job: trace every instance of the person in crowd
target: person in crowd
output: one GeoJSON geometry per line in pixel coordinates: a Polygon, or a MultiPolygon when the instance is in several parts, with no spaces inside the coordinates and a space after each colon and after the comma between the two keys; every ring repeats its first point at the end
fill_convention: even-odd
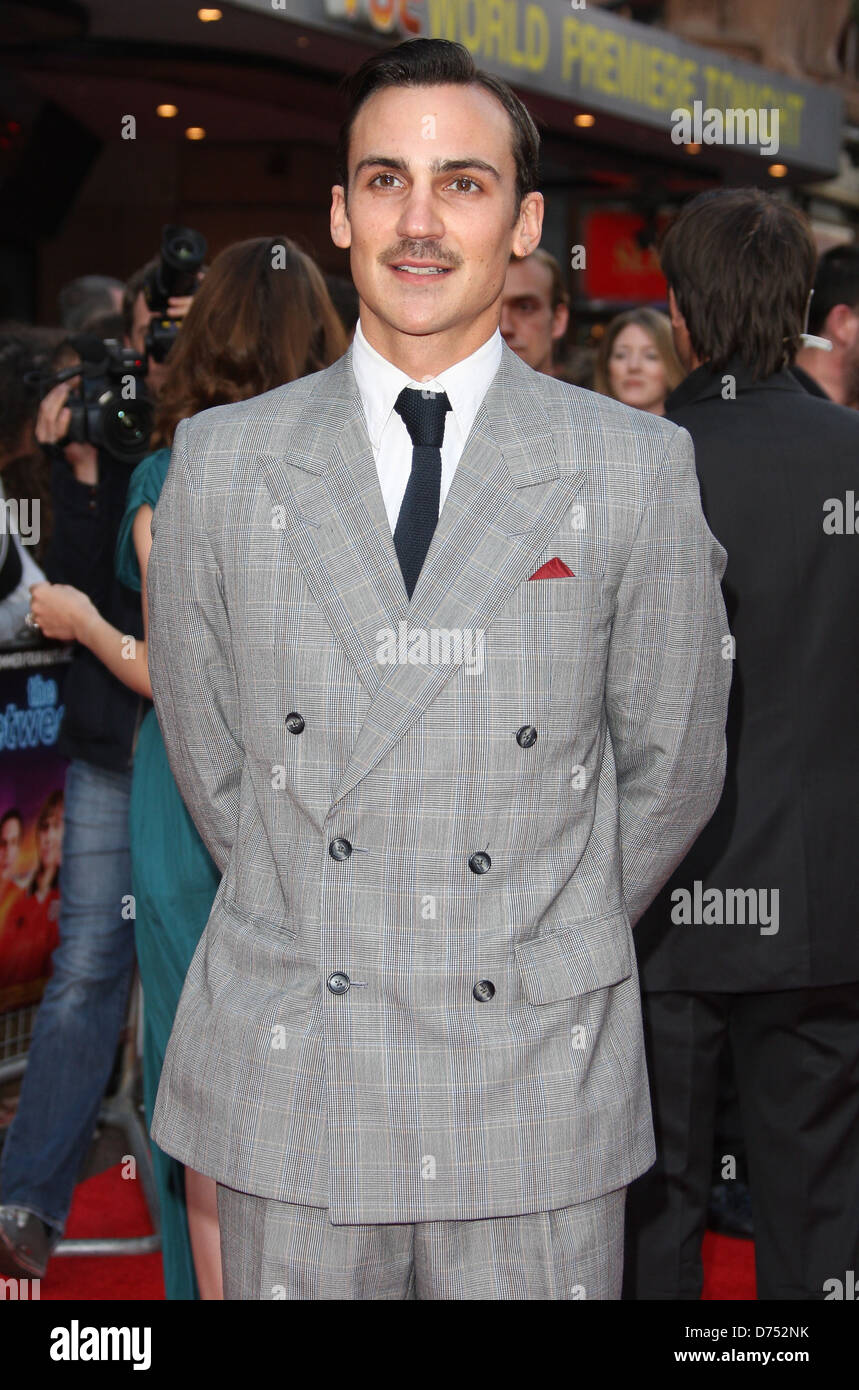
{"type": "Polygon", "coordinates": [[[37,863],[26,884],[10,901],[0,941],[0,985],[39,980],[50,974],[53,952],[57,944],[60,897],[60,875],[63,835],[63,791],[55,790],[46,799],[40,810],[36,824],[37,863]]]}
{"type": "MultiPolygon", "coordinates": [[[[153,316],[146,299],[144,289],[147,278],[159,266],[159,258],[155,257],[131,275],[125,285],[121,307],[123,330],[126,345],[134,349],[139,356],[144,357],[146,337],[153,316]]],[[[167,377],[167,361],[159,362],[150,357],[147,362],[146,386],[149,394],[156,399],[167,377]]],[[[193,301],[193,296],[175,296],[168,299],[168,318],[184,320],[193,301]]],[[[204,276],[202,269],[198,277],[201,283],[204,276]]]]}
{"type": "Polygon", "coordinates": [[[808,345],[800,346],[793,372],[807,390],[854,409],[859,407],[859,246],[845,245],[832,248],[821,256],[818,263],[808,315],[808,333],[829,340],[831,350],[808,345]]]}
{"type": "Polygon", "coordinates": [[[666,233],[661,252],[677,353],[689,375],[666,401],[666,415],[692,435],[704,508],[710,527],[729,553],[723,586],[731,629],[723,634],[723,656],[735,669],[728,723],[728,765],[724,794],[712,819],[636,929],[658,1154],[657,1165],[629,1189],[627,1293],[640,1299],[699,1299],[702,1285],[701,1243],[710,1188],[714,1115],[723,1042],[732,1052],[752,1198],[758,1299],[821,1300],[832,1272],[859,1268],[859,971],[857,818],[853,771],[858,765],[859,626],[844,617],[859,610],[859,568],[842,524],[859,480],[859,416],[807,393],[789,371],[800,343],[817,254],[806,218],[771,194],[750,188],[709,191],[687,204],[666,233]]]}
{"type": "Polygon", "coordinates": [[[625,1185],[654,1159],[630,929],[717,803],[724,770],[724,720],[731,669],[720,659],[722,551],[704,524],[689,437],[675,426],[536,372],[505,344],[498,327],[509,259],[530,256],[542,233],[538,130],[519,98],[458,44],[421,38],[378,51],[350,78],[331,209],[331,239],[349,255],[361,313],[351,348],[329,369],[247,402],[206,412],[178,425],[170,471],[154,515],[147,590],[152,690],[173,773],[223,878],[182,995],[161,1076],[152,1135],[172,1155],[217,1177],[226,1299],[603,1299],[619,1296],[625,1185]],[[434,140],[425,139],[425,111],[434,112],[434,140]]]}
{"type": "MultiPolygon", "coordinates": [[[[123,908],[131,887],[128,820],[134,745],[149,702],[82,645],[76,645],[64,684],[64,714],[56,751],[70,760],[65,779],[65,869],[60,911],[60,941],[53,955],[53,970],[38,1010],[16,1113],[7,1133],[0,1161],[0,1273],[40,1278],[64,1228],[77,1176],[91,1141],[104,1092],[110,1079],[134,969],[133,929],[123,908]]],[[[38,406],[34,435],[52,462],[53,529],[42,567],[49,581],[82,589],[105,619],[126,635],[139,640],[143,634],[139,595],[121,583],[114,572],[113,556],[132,469],[87,442],[59,443],[69,431],[68,382],[51,389],[38,406]]]]}
{"type": "Polygon", "coordinates": [[[86,331],[90,321],[97,316],[116,314],[121,311],[125,285],[115,278],[102,275],[86,275],[69,282],[60,291],[58,298],[58,307],[61,324],[70,336],[86,331]]]}
{"type": "Polygon", "coordinates": [[[51,360],[64,339],[63,330],[39,328],[26,324],[8,321],[0,325],[0,469],[6,500],[15,499],[21,506],[25,501],[34,518],[38,515],[38,535],[27,536],[26,553],[41,567],[50,546],[53,523],[51,484],[52,465],[36,438],[36,424],[40,407],[39,375],[48,371],[51,360]]]}
{"type": "MultiPolygon", "coordinates": [[[[315,262],[283,236],[257,238],[228,247],[215,259],[192,303],[171,355],[159,402],[155,440],[162,446],[142,461],[132,476],[116,549],[117,574],[124,585],[145,595],[151,520],[168,468],[172,441],[179,422],[214,405],[241,401],[328,366],[347,348],[346,336],[315,262]]],[[[135,757],[130,806],[131,847],[136,943],[144,995],[144,1090],[147,1119],[151,1122],[163,1058],[187,969],[210,912],[220,876],[173,781],[156,715],[150,708],[141,726],[135,757]]],[[[190,1169],[184,1169],[155,1146],[154,1155],[160,1202],[165,1281],[168,1298],[220,1298],[220,1254],[214,1181],[190,1169]]],[[[129,651],[127,636],[100,616],[87,594],[58,585],[34,589],[33,610],[45,635],[81,642],[135,691],[150,695],[146,636],[129,651]]],[[[148,612],[143,598],[144,635],[148,612]]]]}
{"type": "Polygon", "coordinates": [[[556,375],[556,360],[562,355],[562,347],[569,323],[569,294],[565,286],[560,266],[555,258],[543,248],[537,248],[526,256],[510,256],[501,302],[500,332],[505,342],[525,362],[535,370],[550,375],[556,375]]]}
{"type": "Polygon", "coordinates": [[[666,396],[679,384],[684,374],[674,347],[670,322],[666,316],[649,307],[642,307],[623,312],[610,321],[599,342],[595,366],[594,385],[596,390],[635,408],[664,416],[666,396]]]}

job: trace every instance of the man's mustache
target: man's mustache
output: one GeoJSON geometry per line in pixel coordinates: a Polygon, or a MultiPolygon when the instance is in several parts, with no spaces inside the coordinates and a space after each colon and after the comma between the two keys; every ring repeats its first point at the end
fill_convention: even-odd
{"type": "Polygon", "coordinates": [[[458,254],[441,248],[436,245],[429,245],[415,241],[400,243],[393,251],[382,253],[379,259],[382,264],[395,264],[400,261],[409,260],[423,260],[436,262],[455,268],[462,264],[462,259],[458,254]]]}

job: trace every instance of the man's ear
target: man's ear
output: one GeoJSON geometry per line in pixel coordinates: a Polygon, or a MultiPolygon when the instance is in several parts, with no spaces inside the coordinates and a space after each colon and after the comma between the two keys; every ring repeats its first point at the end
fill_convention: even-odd
{"type": "Polygon", "coordinates": [[[673,289],[669,286],[668,293],[669,315],[672,328],[678,328],[685,327],[685,320],[679,309],[673,289]]]}
{"type": "Polygon", "coordinates": [[[852,348],[855,344],[859,330],[859,318],[854,310],[845,304],[838,304],[833,307],[827,317],[821,336],[828,338],[839,348],[852,348]]]}
{"type": "Polygon", "coordinates": [[[538,192],[531,192],[522,201],[514,232],[511,248],[512,253],[521,258],[528,256],[538,247],[541,238],[544,210],[544,196],[538,192]]]}
{"type": "Polygon", "coordinates": [[[351,245],[351,227],[346,207],[345,189],[340,185],[334,185],[331,190],[332,198],[330,217],[330,234],[333,242],[339,249],[348,249],[351,245]]]}

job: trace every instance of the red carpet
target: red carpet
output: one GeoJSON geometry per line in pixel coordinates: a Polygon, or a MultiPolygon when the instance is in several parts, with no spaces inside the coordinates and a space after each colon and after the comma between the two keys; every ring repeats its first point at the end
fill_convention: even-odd
{"type": "MultiPolygon", "coordinates": [[[[165,1295],[160,1252],[146,1255],[88,1256],[59,1256],[51,1260],[40,1290],[42,1300],[164,1300],[165,1295]]],[[[70,1238],[124,1236],[143,1236],[151,1233],[152,1227],[140,1182],[122,1179],[122,1167],[118,1164],[77,1185],[65,1233],[70,1238]]]]}
{"type": "Polygon", "coordinates": [[[754,1246],[752,1241],[719,1235],[708,1231],[705,1236],[703,1247],[704,1277],[703,1300],[737,1300],[754,1301],[756,1297],[756,1283],[754,1263],[754,1246]]]}
{"type": "MultiPolygon", "coordinates": [[[[41,1285],[41,1300],[164,1300],[161,1254],[137,1256],[66,1256],[54,1258],[41,1285]]],[[[77,1186],[66,1232],[69,1238],[146,1235],[152,1230],[140,1183],[122,1179],[120,1164],[83,1182],[77,1186]]],[[[705,1282],[703,1296],[705,1300],[755,1300],[754,1250],[752,1242],[707,1233],[704,1244],[705,1282]]]]}

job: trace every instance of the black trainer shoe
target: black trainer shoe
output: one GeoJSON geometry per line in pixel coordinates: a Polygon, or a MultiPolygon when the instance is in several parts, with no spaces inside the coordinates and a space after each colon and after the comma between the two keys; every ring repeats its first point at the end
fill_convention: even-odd
{"type": "Polygon", "coordinates": [[[38,1216],[20,1207],[0,1205],[0,1275],[43,1278],[53,1249],[61,1238],[60,1234],[43,1222],[38,1216]]]}

